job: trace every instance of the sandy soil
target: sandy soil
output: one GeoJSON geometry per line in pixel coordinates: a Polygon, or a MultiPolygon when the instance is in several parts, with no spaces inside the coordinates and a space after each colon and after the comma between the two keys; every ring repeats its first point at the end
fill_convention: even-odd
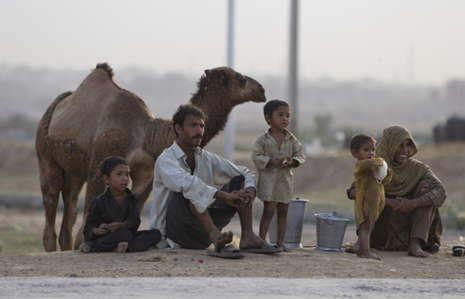
{"type": "MultiPolygon", "coordinates": [[[[0,255],[0,277],[35,277],[39,276],[76,277],[254,277],[277,278],[385,278],[394,279],[398,278],[435,279],[465,279],[465,257],[456,257],[452,255],[452,245],[465,245],[458,234],[444,234],[443,245],[439,252],[426,259],[409,257],[405,252],[393,252],[375,251],[383,259],[380,261],[361,259],[350,253],[316,250],[316,229],[314,225],[304,225],[302,237],[304,248],[290,252],[270,255],[250,254],[239,260],[226,260],[208,256],[205,250],[169,249],[152,249],[146,252],[121,254],[115,253],[83,254],[77,251],[12,255],[0,255]]],[[[43,211],[28,212],[3,209],[0,215],[0,224],[10,222],[13,218],[17,224],[30,227],[31,230],[41,231],[43,226],[43,211]]],[[[349,226],[345,234],[344,243],[356,241],[355,231],[349,226]]],[[[227,228],[236,234],[240,232],[238,221],[235,219],[227,228]]],[[[143,219],[143,225],[148,219],[143,219]]]]}

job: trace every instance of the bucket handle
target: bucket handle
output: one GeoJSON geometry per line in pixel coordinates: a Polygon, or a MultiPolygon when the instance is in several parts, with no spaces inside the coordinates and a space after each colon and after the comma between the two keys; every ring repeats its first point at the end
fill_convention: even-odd
{"type": "Polygon", "coordinates": [[[333,211],[332,213],[326,215],[323,219],[332,219],[332,218],[337,216],[338,215],[337,212],[333,211]]]}

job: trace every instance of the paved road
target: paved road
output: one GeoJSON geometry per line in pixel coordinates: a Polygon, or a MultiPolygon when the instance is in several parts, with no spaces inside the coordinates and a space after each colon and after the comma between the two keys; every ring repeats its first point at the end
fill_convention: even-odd
{"type": "Polygon", "coordinates": [[[125,297],[146,298],[253,298],[331,298],[436,298],[440,297],[449,298],[463,298],[465,293],[465,280],[371,279],[328,279],[321,277],[306,279],[245,278],[79,278],[38,277],[34,278],[0,278],[0,298],[121,298],[125,297]]]}

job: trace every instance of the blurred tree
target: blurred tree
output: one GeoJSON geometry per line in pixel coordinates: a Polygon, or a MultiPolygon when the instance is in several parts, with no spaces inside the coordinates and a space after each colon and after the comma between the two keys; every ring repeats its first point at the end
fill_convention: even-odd
{"type": "Polygon", "coordinates": [[[315,126],[315,133],[316,137],[320,139],[321,143],[324,147],[332,145],[335,142],[333,134],[331,133],[332,115],[330,114],[317,114],[314,116],[315,126]]]}

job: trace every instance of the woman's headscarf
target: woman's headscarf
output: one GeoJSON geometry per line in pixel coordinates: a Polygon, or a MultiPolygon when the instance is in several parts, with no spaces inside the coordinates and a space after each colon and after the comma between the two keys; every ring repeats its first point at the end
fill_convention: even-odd
{"type": "Polygon", "coordinates": [[[407,194],[416,187],[424,173],[429,169],[428,165],[422,162],[412,158],[418,151],[411,134],[406,128],[400,125],[393,125],[384,129],[382,136],[375,152],[375,155],[384,159],[393,173],[391,182],[384,186],[386,194],[393,196],[403,196],[407,194]],[[408,158],[404,163],[400,164],[394,161],[395,155],[397,150],[401,144],[405,139],[410,139],[412,142],[412,147],[408,158]]]}

